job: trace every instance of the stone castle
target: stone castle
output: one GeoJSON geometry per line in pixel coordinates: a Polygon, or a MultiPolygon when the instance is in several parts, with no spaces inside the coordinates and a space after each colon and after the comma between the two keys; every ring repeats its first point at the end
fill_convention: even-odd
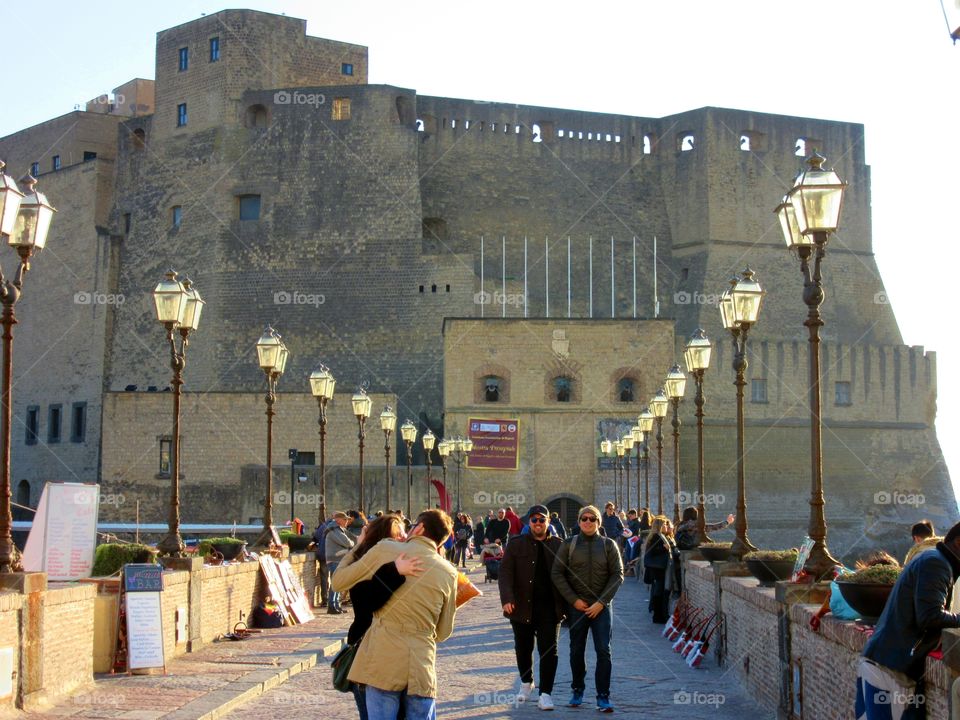
{"type": "MultiPolygon", "coordinates": [[[[729,336],[722,330],[715,301],[730,276],[750,266],[768,293],[749,347],[746,458],[751,539],[769,544],[799,544],[806,526],[810,485],[806,338],[799,263],[786,251],[772,212],[808,153],[817,148],[849,184],[841,224],[826,257],[823,349],[825,481],[831,549],[853,556],[881,542],[899,549],[909,523],[928,516],[941,527],[957,519],[955,498],[935,432],[936,366],[934,353],[904,345],[872,253],[869,176],[862,125],[710,107],[657,119],[417,95],[412,89],[367,84],[367,48],[306,35],[306,21],[249,10],[227,10],[157,33],[155,81],[136,79],[73,112],[0,139],[0,155],[16,178],[30,170],[58,209],[48,247],[27,278],[15,339],[13,500],[34,504],[46,480],[100,481],[107,499],[101,518],[162,522],[169,484],[170,378],[168,347],[152,309],[151,291],[170,266],[192,279],[206,302],[200,329],[189,338],[182,430],[183,520],[255,522],[263,500],[265,440],[263,381],[252,347],[266,324],[277,327],[292,353],[280,382],[273,455],[278,487],[286,487],[285,447],[300,449],[300,515],[316,502],[317,412],[306,378],[318,362],[330,366],[339,382],[328,432],[328,508],[356,503],[357,428],[348,394],[365,381],[375,399],[366,439],[369,508],[383,502],[385,459],[393,465],[394,506],[403,507],[406,453],[381,449],[377,413],[386,402],[441,437],[465,432],[470,418],[509,418],[521,421],[517,470],[461,470],[463,507],[476,513],[502,497],[568,508],[610,497],[614,481],[596,451],[603,422],[634,419],[699,326],[717,343],[705,386],[707,491],[715,496],[710,519],[735,507],[735,405],[729,336]],[[495,402],[482,391],[489,379],[500,385],[495,402]],[[557,378],[568,384],[565,402],[555,396],[557,378]]],[[[681,486],[695,490],[694,384],[688,381],[681,444],[681,486]]],[[[422,452],[415,452],[414,504],[428,503],[422,452]]],[[[663,465],[672,468],[672,446],[666,426],[663,465]]],[[[664,509],[673,506],[672,475],[665,479],[664,509]]]]}

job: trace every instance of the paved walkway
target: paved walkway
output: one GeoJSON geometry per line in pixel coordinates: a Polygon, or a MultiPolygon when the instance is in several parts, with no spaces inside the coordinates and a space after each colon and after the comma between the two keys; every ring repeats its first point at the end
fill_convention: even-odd
{"type": "MultiPolygon", "coordinates": [[[[19,713],[19,718],[125,718],[129,720],[208,720],[224,717],[234,720],[272,720],[285,717],[354,720],[357,716],[352,694],[333,691],[328,660],[353,617],[350,613],[340,616],[321,615],[306,625],[271,631],[242,642],[218,642],[169,663],[167,675],[102,677],[93,685],[43,712],[19,713]]],[[[614,669],[611,695],[618,717],[675,720],[742,720],[748,712],[753,720],[768,718],[738,687],[734,676],[716,668],[711,659],[702,669],[690,670],[651,623],[647,612],[646,587],[629,578],[615,601],[613,649],[614,669]]],[[[474,567],[470,576],[485,593],[458,612],[455,634],[439,647],[438,664],[440,693],[438,715],[442,719],[540,718],[535,702],[517,707],[514,701],[519,684],[509,623],[502,617],[495,584],[483,584],[483,570],[474,567]]],[[[552,717],[597,716],[594,705],[592,642],[588,641],[588,671],[585,704],[580,709],[566,708],[570,679],[567,631],[560,631],[560,663],[553,696],[558,708],[552,717]]]]}

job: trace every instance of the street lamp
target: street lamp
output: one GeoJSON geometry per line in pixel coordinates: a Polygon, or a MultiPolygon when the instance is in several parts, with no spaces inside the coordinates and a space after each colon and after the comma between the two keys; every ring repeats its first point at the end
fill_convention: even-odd
{"type": "Polygon", "coordinates": [[[631,428],[631,432],[636,450],[636,488],[637,508],[639,509],[642,505],[640,473],[641,463],[641,452],[644,441],[644,433],[638,424],[631,428]]]}
{"type": "Polygon", "coordinates": [[[680,521],[679,497],[680,491],[680,432],[681,422],[679,418],[679,404],[683,397],[685,390],[686,378],[679,365],[675,364],[670,370],[665,381],[666,393],[671,401],[673,409],[672,425],[673,429],[674,455],[674,524],[678,525],[680,521]]]}
{"type": "Polygon", "coordinates": [[[170,364],[173,371],[172,385],[173,389],[173,423],[170,455],[171,487],[168,514],[168,533],[156,546],[164,556],[179,557],[185,548],[180,533],[179,473],[180,463],[180,417],[182,377],[185,364],[189,333],[197,329],[204,302],[188,278],[180,282],[175,271],[169,270],[153,292],[157,320],[165,326],[170,347],[170,364]],[[176,330],[180,334],[180,346],[176,345],[176,330]]]}
{"type": "Polygon", "coordinates": [[[452,450],[452,455],[457,467],[457,476],[456,480],[457,490],[457,513],[462,511],[461,499],[460,470],[462,464],[466,461],[473,448],[473,441],[469,438],[464,438],[458,435],[453,441],[452,450]]]}
{"type": "Polygon", "coordinates": [[[407,517],[412,519],[412,447],[417,437],[417,428],[410,420],[406,420],[401,426],[400,430],[401,436],[406,446],[407,456],[407,478],[408,482],[407,489],[407,517]]]}
{"type": "Polygon", "coordinates": [[[746,269],[739,278],[731,278],[731,288],[721,295],[720,306],[721,318],[724,328],[731,331],[734,348],[733,366],[736,376],[735,384],[737,401],[737,460],[738,490],[737,513],[735,527],[737,536],[731,547],[731,557],[738,559],[748,552],[756,550],[747,537],[748,526],[746,513],[744,457],[745,453],[744,428],[744,402],[745,372],[748,366],[746,354],[748,331],[757,321],[764,293],[750,269],[746,269]]]}
{"type": "Polygon", "coordinates": [[[623,461],[625,450],[622,440],[616,440],[613,444],[614,449],[617,456],[617,462],[616,466],[617,470],[614,502],[619,511],[621,507],[621,493],[620,489],[623,481],[623,461]]]}
{"type": "Polygon", "coordinates": [[[450,454],[452,449],[452,440],[442,439],[437,446],[439,456],[440,454],[442,469],[444,490],[447,491],[446,462],[447,458],[450,454]]]}
{"type": "Polygon", "coordinates": [[[318,517],[318,527],[326,521],[326,489],[325,466],[325,441],[327,420],[326,409],[328,402],[333,398],[336,381],[328,368],[321,364],[311,374],[309,379],[313,396],[317,398],[319,410],[320,462],[320,501],[318,517]]]}
{"type": "MultiPolygon", "coordinates": [[[[603,439],[600,443],[600,450],[603,455],[609,457],[613,452],[613,442],[608,439],[603,439]]],[[[617,478],[617,474],[616,467],[614,464],[614,487],[616,492],[617,478]]]]}
{"type": "Polygon", "coordinates": [[[3,334],[2,367],[2,414],[0,434],[0,455],[2,459],[2,477],[0,481],[0,574],[12,571],[14,549],[12,530],[10,467],[12,418],[12,355],[13,325],[17,323],[13,309],[21,294],[24,274],[30,267],[30,260],[35,251],[43,250],[55,209],[49,203],[44,195],[35,189],[36,180],[28,174],[20,182],[26,192],[21,191],[11,177],[3,173],[4,163],[0,162],[0,238],[5,236],[8,244],[17,251],[20,262],[13,280],[6,279],[0,271],[0,300],[3,306],[2,318],[3,334]]]}
{"type": "Polygon", "coordinates": [[[624,490],[623,495],[624,505],[623,509],[630,509],[630,478],[631,456],[631,451],[634,445],[634,436],[631,428],[622,438],[621,442],[624,448],[625,468],[624,490]]]}
{"type": "Polygon", "coordinates": [[[269,547],[272,542],[272,498],[273,494],[272,461],[272,429],[274,412],[273,408],[276,398],[276,383],[285,370],[289,355],[289,351],[283,343],[281,337],[273,328],[268,326],[256,345],[259,365],[266,375],[268,384],[265,399],[267,407],[267,452],[266,457],[267,485],[264,506],[263,530],[254,544],[259,547],[269,547]]]}
{"type": "Polygon", "coordinates": [[[385,490],[385,513],[391,513],[391,485],[390,468],[391,464],[390,460],[390,436],[395,431],[396,427],[397,416],[388,404],[380,414],[380,425],[385,437],[385,481],[386,485],[385,490]]]}
{"type": "Polygon", "coordinates": [[[359,387],[351,399],[352,407],[354,415],[357,419],[358,423],[359,463],[359,505],[358,509],[362,514],[364,511],[364,472],[363,457],[366,419],[370,416],[372,401],[368,395],[364,387],[359,387]]]}
{"type": "Polygon", "coordinates": [[[666,415],[669,401],[663,389],[659,389],[653,399],[650,400],[649,406],[657,425],[657,434],[656,434],[658,457],[658,507],[657,514],[662,516],[663,510],[663,482],[662,472],[663,468],[662,449],[662,428],[663,420],[666,415]]]}
{"type": "Polygon", "coordinates": [[[430,483],[432,460],[431,456],[436,442],[436,437],[428,427],[426,431],[422,436],[421,441],[425,452],[426,468],[426,508],[430,509],[430,483]]]}
{"type": "Polygon", "coordinates": [[[697,425],[697,446],[698,490],[697,507],[698,511],[697,530],[700,543],[713,542],[706,533],[705,522],[704,454],[703,426],[704,408],[703,381],[705,372],[709,367],[712,350],[712,345],[702,328],[698,328],[691,336],[686,345],[684,356],[686,366],[689,373],[693,376],[696,386],[696,394],[695,398],[697,425]]]}
{"type": "Polygon", "coordinates": [[[637,424],[643,434],[644,483],[645,485],[645,500],[644,505],[649,511],[650,505],[649,466],[649,441],[654,421],[654,416],[648,407],[645,406],[638,417],[637,424]]]}
{"type": "Polygon", "coordinates": [[[803,569],[819,580],[838,563],[830,554],[826,544],[827,529],[824,512],[820,370],[820,328],[825,324],[819,311],[825,295],[822,283],[821,265],[830,235],[838,228],[846,184],[834,171],[823,169],[824,157],[815,152],[807,161],[809,167],[798,175],[792,188],[776,211],[787,246],[798,254],[804,279],[803,299],[808,308],[808,316],[804,323],[809,332],[809,401],[811,416],[811,490],[808,535],[815,542],[803,569]],[[814,256],[814,267],[811,274],[810,257],[814,256]]]}

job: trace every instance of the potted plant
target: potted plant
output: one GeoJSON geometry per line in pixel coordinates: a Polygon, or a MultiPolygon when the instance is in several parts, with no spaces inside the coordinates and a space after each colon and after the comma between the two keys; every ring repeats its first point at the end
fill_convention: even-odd
{"type": "Polygon", "coordinates": [[[899,575],[901,568],[889,565],[874,565],[837,579],[836,582],[844,599],[855,611],[861,615],[861,620],[866,623],[874,624],[882,613],[888,598],[899,575]]]}
{"type": "Polygon", "coordinates": [[[752,575],[760,581],[760,586],[767,587],[771,586],[778,581],[787,580],[791,577],[798,555],[798,550],[794,548],[787,550],[756,551],[745,554],[743,559],[752,575]]]}
{"type": "Polygon", "coordinates": [[[725,561],[729,558],[732,542],[723,542],[721,543],[701,543],[697,548],[705,559],[711,562],[725,561]]]}
{"type": "Polygon", "coordinates": [[[282,530],[279,532],[282,543],[287,544],[292,552],[299,552],[306,551],[307,547],[314,541],[310,535],[302,535],[294,533],[289,530],[282,530]]]}
{"type": "Polygon", "coordinates": [[[101,577],[113,575],[120,571],[123,565],[130,563],[151,563],[155,561],[157,550],[146,545],[131,543],[106,543],[99,545],[96,549],[92,577],[101,577]]]}
{"type": "Polygon", "coordinates": [[[198,551],[200,555],[205,556],[210,553],[211,550],[215,550],[221,554],[224,560],[234,560],[241,555],[246,543],[245,541],[232,537],[215,537],[202,541],[198,551]]]}

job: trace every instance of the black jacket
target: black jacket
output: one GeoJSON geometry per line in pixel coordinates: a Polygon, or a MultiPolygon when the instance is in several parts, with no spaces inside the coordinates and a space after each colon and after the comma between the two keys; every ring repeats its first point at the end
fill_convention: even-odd
{"type": "Polygon", "coordinates": [[[486,529],[485,538],[490,544],[499,538],[502,544],[506,545],[509,534],[509,530],[510,526],[509,521],[505,518],[502,520],[494,518],[488,524],[486,529]]]}
{"type": "Polygon", "coordinates": [[[561,540],[566,539],[567,535],[567,532],[565,527],[561,520],[559,518],[551,520],[550,524],[553,526],[561,540]]]}
{"type": "Polygon", "coordinates": [[[666,569],[673,554],[674,546],[661,534],[656,534],[651,537],[644,552],[643,561],[644,568],[666,569]]]}
{"type": "Polygon", "coordinates": [[[465,547],[469,544],[470,537],[473,535],[473,528],[471,524],[456,520],[453,526],[453,530],[455,545],[465,547]],[[464,531],[464,537],[460,537],[460,531],[464,531]]]}
{"type": "Polygon", "coordinates": [[[625,578],[621,554],[615,541],[601,536],[599,532],[591,536],[580,533],[565,541],[552,568],[551,576],[554,584],[566,601],[572,606],[579,598],[590,604],[599,601],[608,606],[625,578]]]}
{"type": "Polygon", "coordinates": [[[863,656],[885,667],[904,673],[916,681],[923,675],[926,657],[939,643],[942,629],[960,627],[960,616],[948,612],[953,586],[960,574],[960,560],[942,542],[937,544],[935,551],[927,551],[916,556],[901,572],[872,635],[863,649],[863,656]]]}
{"type": "Polygon", "coordinates": [[[403,585],[405,578],[398,572],[394,562],[382,564],[370,579],[358,583],[350,589],[350,598],[353,605],[355,618],[348,631],[347,642],[352,645],[360,640],[372,623],[373,613],[383,607],[395,591],[403,585]]]}
{"type": "MultiPolygon", "coordinates": [[[[553,568],[557,553],[561,551],[563,543],[559,538],[548,535],[543,541],[537,541],[529,533],[515,537],[508,543],[499,571],[499,588],[501,605],[511,603],[515,605],[513,613],[505,616],[512,621],[528,624],[532,622],[533,608],[533,585],[536,574],[537,550],[536,542],[543,542],[549,572],[553,568]]],[[[563,600],[556,588],[551,586],[555,614],[558,624],[564,615],[563,600]]]]}

